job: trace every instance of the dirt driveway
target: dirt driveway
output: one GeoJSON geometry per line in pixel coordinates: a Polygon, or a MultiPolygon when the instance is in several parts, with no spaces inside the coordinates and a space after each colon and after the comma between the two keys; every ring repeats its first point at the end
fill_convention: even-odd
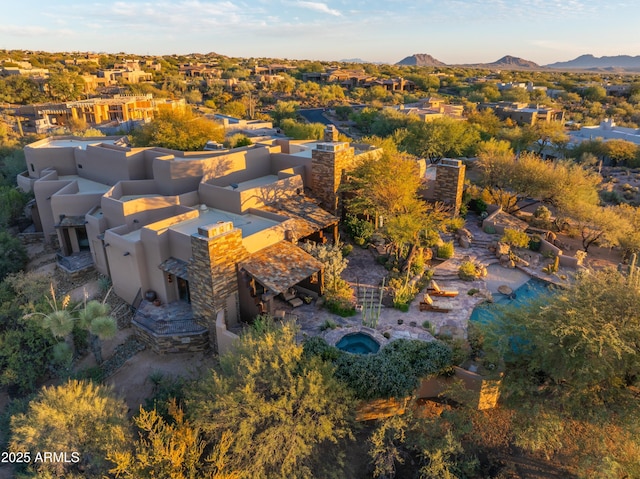
{"type": "Polygon", "coordinates": [[[104,382],[113,386],[116,393],[124,399],[130,409],[130,415],[138,412],[140,405],[144,405],[146,399],[151,397],[154,391],[154,385],[150,378],[152,374],[160,374],[166,378],[179,378],[193,379],[203,376],[214,366],[216,361],[211,352],[196,353],[168,354],[159,355],[150,350],[144,350],[128,360],[119,370],[104,382]]]}

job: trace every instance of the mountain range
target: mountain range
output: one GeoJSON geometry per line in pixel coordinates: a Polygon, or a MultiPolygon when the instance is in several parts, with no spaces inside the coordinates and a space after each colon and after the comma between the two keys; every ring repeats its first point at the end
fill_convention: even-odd
{"type": "Polygon", "coordinates": [[[398,65],[405,65],[435,67],[442,66],[457,66],[496,69],[531,70],[553,69],[558,70],[632,71],[640,71],[640,55],[636,56],[623,55],[596,57],[590,54],[582,55],[573,60],[541,66],[534,62],[517,57],[507,55],[494,62],[490,63],[467,64],[461,65],[449,65],[436,59],[428,54],[414,54],[403,59],[395,64],[398,65]]]}

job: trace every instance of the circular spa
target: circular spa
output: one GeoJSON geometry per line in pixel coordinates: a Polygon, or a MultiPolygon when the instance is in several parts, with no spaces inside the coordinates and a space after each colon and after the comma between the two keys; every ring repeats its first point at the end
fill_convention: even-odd
{"type": "Polygon", "coordinates": [[[380,348],[380,344],[371,336],[362,332],[358,332],[344,335],[336,344],[336,347],[344,351],[356,354],[368,354],[377,353],[380,348]]]}

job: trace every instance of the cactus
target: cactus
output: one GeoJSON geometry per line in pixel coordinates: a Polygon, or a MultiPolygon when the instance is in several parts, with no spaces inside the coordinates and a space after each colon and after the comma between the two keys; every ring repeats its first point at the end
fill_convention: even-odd
{"type": "Polygon", "coordinates": [[[553,271],[554,273],[558,271],[559,267],[559,256],[556,256],[553,265],[553,271]]]}

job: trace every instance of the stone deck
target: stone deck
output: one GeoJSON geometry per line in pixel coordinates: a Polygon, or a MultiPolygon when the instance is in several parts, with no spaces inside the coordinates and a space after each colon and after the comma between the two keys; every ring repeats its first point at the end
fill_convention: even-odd
{"type": "Polygon", "coordinates": [[[195,321],[191,305],[184,302],[178,301],[157,306],[150,302],[143,300],[138,308],[132,321],[137,337],[155,351],[160,353],[173,352],[190,352],[204,350],[208,345],[208,329],[202,326],[195,321]]]}

